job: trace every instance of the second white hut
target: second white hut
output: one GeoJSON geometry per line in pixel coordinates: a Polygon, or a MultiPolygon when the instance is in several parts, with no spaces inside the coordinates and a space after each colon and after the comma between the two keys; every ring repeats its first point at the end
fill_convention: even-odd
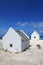
{"type": "Polygon", "coordinates": [[[39,40],[40,39],[40,35],[35,31],[31,34],[31,40],[39,40]]]}

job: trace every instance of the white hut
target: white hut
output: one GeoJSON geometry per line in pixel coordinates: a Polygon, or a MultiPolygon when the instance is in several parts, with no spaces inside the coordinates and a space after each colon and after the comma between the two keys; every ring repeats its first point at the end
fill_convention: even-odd
{"type": "Polygon", "coordinates": [[[31,34],[31,40],[39,40],[40,39],[40,35],[35,31],[31,34]]]}
{"type": "Polygon", "coordinates": [[[20,31],[16,31],[12,28],[9,28],[9,29],[5,35],[4,34],[3,41],[3,49],[6,50],[14,52],[21,52],[25,50],[25,49],[29,47],[29,37],[25,34],[27,33],[24,33],[21,29],[20,31]]]}

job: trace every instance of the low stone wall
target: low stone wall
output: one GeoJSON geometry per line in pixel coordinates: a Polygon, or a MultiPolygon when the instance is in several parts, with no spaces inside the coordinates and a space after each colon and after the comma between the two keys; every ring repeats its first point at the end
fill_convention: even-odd
{"type": "Polygon", "coordinates": [[[35,45],[40,44],[42,47],[43,44],[43,40],[30,40],[30,45],[34,46],[35,45]]]}

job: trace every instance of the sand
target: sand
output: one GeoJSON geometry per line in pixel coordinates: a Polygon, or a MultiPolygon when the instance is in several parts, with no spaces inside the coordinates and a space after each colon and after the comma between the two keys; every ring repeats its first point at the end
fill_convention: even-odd
{"type": "MultiPolygon", "coordinates": [[[[38,49],[36,45],[32,44],[32,46],[30,48],[23,52],[19,53],[15,54],[17,53],[11,52],[13,53],[6,51],[5,51],[1,49],[0,50],[0,65],[43,65],[43,40],[38,41],[39,45],[40,43],[41,49],[38,49]]],[[[32,40],[31,43],[33,42],[32,40]]],[[[0,41],[0,43],[1,43],[1,42],[0,41]]]]}

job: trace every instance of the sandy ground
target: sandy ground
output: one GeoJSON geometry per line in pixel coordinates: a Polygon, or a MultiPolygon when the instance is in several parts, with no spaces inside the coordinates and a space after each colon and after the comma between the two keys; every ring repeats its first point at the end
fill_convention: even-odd
{"type": "MultiPolygon", "coordinates": [[[[0,65],[43,65],[43,41],[41,41],[37,43],[40,43],[41,49],[38,49],[36,45],[31,46],[30,48],[23,52],[19,53],[15,54],[17,53],[11,52],[13,53],[6,51],[5,51],[1,49],[0,50],[0,65]]],[[[1,41],[0,43],[1,45],[1,41]]]]}

